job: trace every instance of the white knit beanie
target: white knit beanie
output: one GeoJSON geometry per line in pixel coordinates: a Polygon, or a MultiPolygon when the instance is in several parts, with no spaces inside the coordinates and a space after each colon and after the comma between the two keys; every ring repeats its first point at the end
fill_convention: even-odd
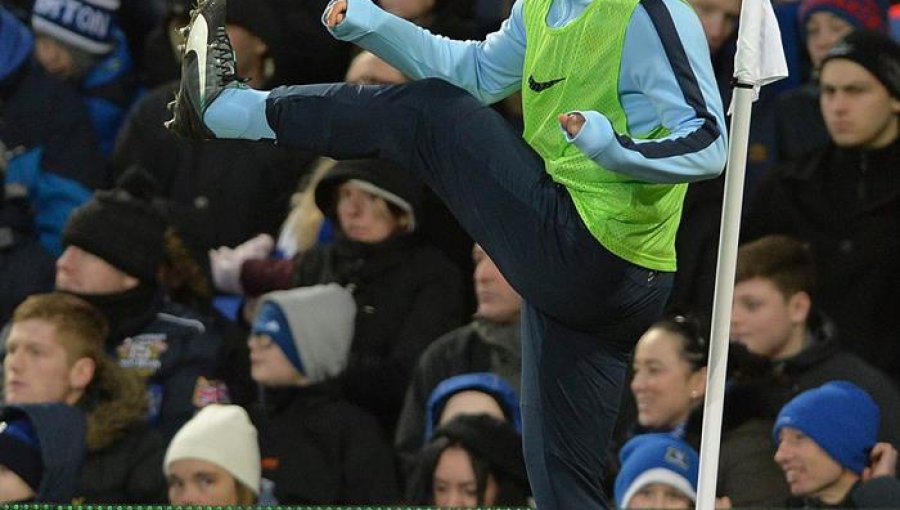
{"type": "Polygon", "coordinates": [[[175,461],[185,459],[198,459],[215,464],[228,472],[258,496],[260,488],[261,464],[256,428],[252,424],[245,410],[239,406],[213,404],[203,408],[176,433],[168,447],[164,461],[164,474],[169,477],[171,464],[175,461]]]}

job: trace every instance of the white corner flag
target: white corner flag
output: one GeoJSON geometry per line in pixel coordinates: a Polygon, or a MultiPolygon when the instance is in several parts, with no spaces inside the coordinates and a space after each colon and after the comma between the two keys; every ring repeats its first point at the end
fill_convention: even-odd
{"type": "Polygon", "coordinates": [[[700,456],[697,510],[714,510],[715,501],[727,363],[730,322],[734,283],[752,102],[758,99],[760,87],[788,76],[787,68],[778,25],[770,0],[743,0],[735,61],[735,82],[732,100],[728,113],[732,116],[729,143],[729,150],[720,234],[707,378],[700,456]]]}
{"type": "MultiPolygon", "coordinates": [[[[734,66],[734,78],[738,84],[753,85],[753,101],[758,99],[760,87],[787,77],[788,71],[782,44],[780,31],[775,14],[769,0],[743,0],[734,66]]],[[[727,114],[732,115],[735,99],[733,98],[727,114]]]]}

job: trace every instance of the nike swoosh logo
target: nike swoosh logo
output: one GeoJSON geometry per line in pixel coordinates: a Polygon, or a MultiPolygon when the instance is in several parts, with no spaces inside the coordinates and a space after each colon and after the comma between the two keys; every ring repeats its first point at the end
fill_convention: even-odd
{"type": "Polygon", "coordinates": [[[531,90],[535,92],[541,92],[552,87],[553,86],[558,83],[565,80],[565,78],[554,79],[544,82],[539,82],[534,79],[532,74],[528,79],[528,85],[531,90]]]}
{"type": "Polygon", "coordinates": [[[206,67],[208,39],[208,25],[203,15],[198,15],[192,26],[185,46],[186,50],[185,53],[192,51],[197,55],[198,61],[197,66],[199,77],[199,91],[202,97],[206,90],[206,67]]]}

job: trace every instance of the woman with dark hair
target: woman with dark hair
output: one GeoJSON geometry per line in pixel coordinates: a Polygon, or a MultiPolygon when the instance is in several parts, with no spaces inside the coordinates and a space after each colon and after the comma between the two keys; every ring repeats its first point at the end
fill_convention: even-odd
{"type": "Polygon", "coordinates": [[[608,453],[609,472],[605,474],[605,484],[611,487],[619,468],[619,451],[627,441],[636,435],[654,432],[670,434],[685,440],[695,448],[699,448],[700,426],[702,419],[702,405],[705,394],[708,350],[707,327],[696,315],[687,314],[683,315],[669,315],[652,324],[640,337],[636,345],[632,359],[631,393],[627,394],[629,414],[620,420],[620,430],[608,453]]]}
{"type": "Polygon", "coordinates": [[[634,354],[631,388],[637,407],[637,420],[640,428],[661,431],[676,431],[676,435],[683,437],[683,430],[691,413],[702,403],[705,393],[708,346],[704,327],[698,319],[690,316],[675,315],[661,320],[652,325],[639,339],[634,354]]]}
{"type": "Polygon", "coordinates": [[[461,414],[437,429],[431,440],[419,453],[415,469],[409,483],[407,498],[409,504],[448,507],[528,506],[530,489],[525,469],[520,436],[510,424],[485,414],[461,414]]]}

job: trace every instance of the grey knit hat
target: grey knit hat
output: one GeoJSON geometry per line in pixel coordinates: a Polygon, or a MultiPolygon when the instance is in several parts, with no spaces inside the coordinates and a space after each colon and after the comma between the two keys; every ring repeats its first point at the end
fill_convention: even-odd
{"type": "Polygon", "coordinates": [[[356,304],[350,291],[334,283],[268,293],[262,297],[260,309],[252,328],[254,334],[267,334],[275,340],[298,370],[311,383],[321,382],[337,376],[346,368],[355,328],[356,304]],[[294,344],[288,343],[289,338],[294,344]]]}

